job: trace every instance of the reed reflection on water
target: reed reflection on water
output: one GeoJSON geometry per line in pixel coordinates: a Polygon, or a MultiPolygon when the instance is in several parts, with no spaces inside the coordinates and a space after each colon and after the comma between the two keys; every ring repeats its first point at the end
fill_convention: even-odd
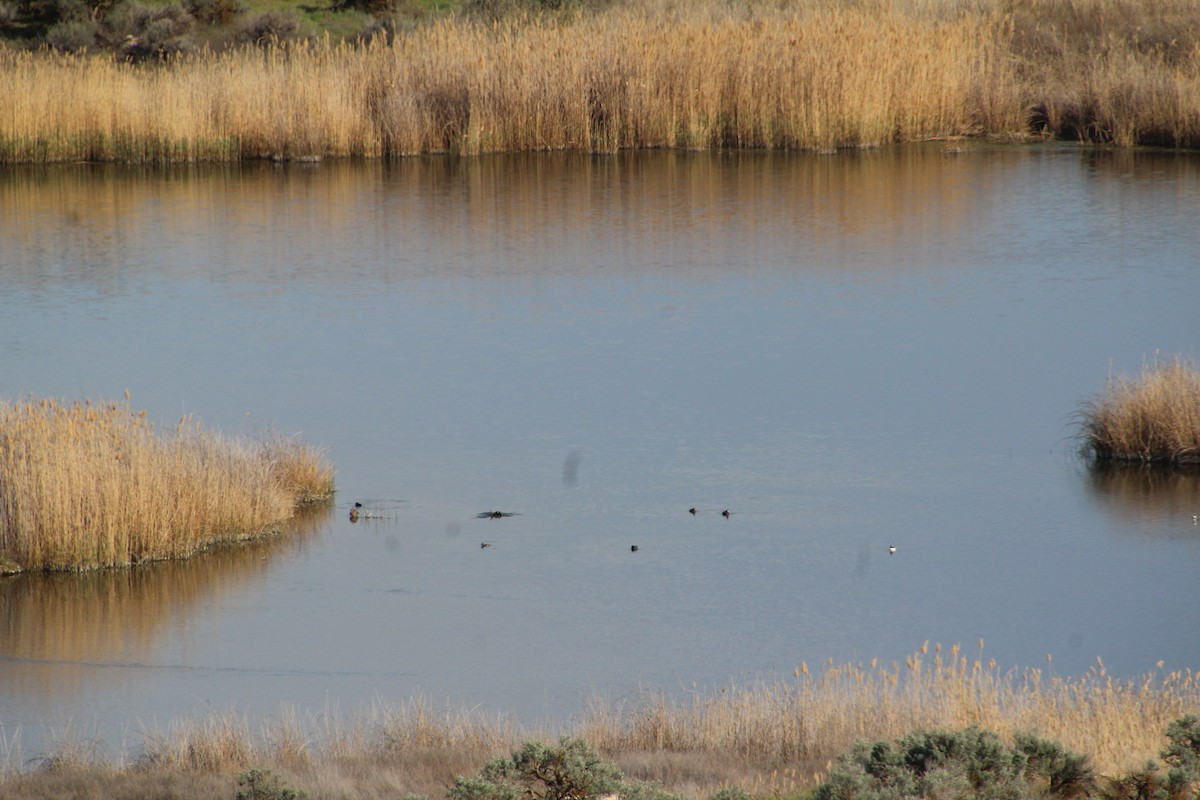
{"type": "MultiPolygon", "coordinates": [[[[1154,465],[1136,465],[1099,463],[1088,467],[1089,490],[1100,505],[1136,527],[1137,531],[1162,532],[1173,529],[1162,524],[1170,520],[1186,520],[1190,516],[1194,523],[1200,522],[1200,469],[1193,467],[1178,467],[1170,468],[1154,465]]],[[[1200,524],[1195,524],[1191,533],[1200,542],[1200,524]]]]}
{"type": "MultiPolygon", "coordinates": [[[[995,247],[1000,261],[1034,242],[976,240],[1011,233],[976,226],[978,219],[1010,204],[1037,203],[1050,223],[1077,216],[1054,200],[1071,186],[1049,187],[1027,172],[1028,185],[1014,185],[1005,172],[1054,155],[992,148],[981,157],[951,155],[939,145],[840,158],[796,157],[758,153],[696,154],[670,152],[603,157],[545,154],[459,159],[420,159],[365,167],[347,163],[306,166],[221,165],[144,170],[105,165],[9,168],[0,177],[0,207],[5,208],[5,284],[62,290],[61,281],[80,280],[95,293],[120,292],[139,278],[199,277],[278,290],[289,280],[324,283],[338,290],[436,276],[451,262],[456,279],[575,275],[581,268],[688,279],[733,268],[746,275],[783,272],[840,273],[855,280],[930,272],[995,247]],[[669,258],[647,263],[636,256],[645,246],[668,246],[669,258]]],[[[1185,156],[1121,151],[1087,153],[1085,170],[1067,176],[1096,195],[1168,192],[1200,181],[1200,165],[1185,156]]]]}
{"type": "Polygon", "coordinates": [[[1085,672],[1099,655],[1113,673],[1197,666],[1200,646],[1171,630],[1199,561],[1195,475],[1089,471],[1077,458],[1070,415],[1102,386],[1108,368],[1131,372],[1156,351],[1197,356],[1200,160],[1178,154],[973,146],[960,154],[936,144],[839,155],[657,152],[598,157],[561,154],[283,166],[254,164],[145,170],[89,165],[0,171],[0,385],[5,396],[118,397],[125,389],[162,424],[189,413],[233,435],[274,427],[326,448],[338,471],[338,503],[291,536],[176,564],[82,576],[26,576],[0,583],[0,726],[24,725],[26,747],[37,752],[38,726],[72,716],[118,740],[131,725],[232,705],[270,715],[284,702],[310,709],[426,694],[534,718],[570,716],[592,691],[635,700],[641,689],[685,690],[836,659],[901,659],[924,640],[973,643],[983,637],[999,664],[1031,667],[1052,651],[1056,670],[1085,672]],[[348,520],[352,502],[386,505],[387,518],[348,520]],[[491,508],[514,517],[476,519],[491,508]]]}
{"type": "Polygon", "coordinates": [[[0,658],[9,663],[0,673],[0,694],[71,695],[83,690],[104,691],[93,683],[96,675],[105,675],[105,666],[114,680],[121,680],[120,667],[137,667],[155,648],[156,640],[219,605],[223,596],[262,579],[274,562],[300,550],[328,524],[330,509],[303,508],[285,532],[245,544],[217,546],[201,556],[184,560],[159,562],[140,568],[93,571],[82,573],[25,574],[0,581],[0,658]]]}

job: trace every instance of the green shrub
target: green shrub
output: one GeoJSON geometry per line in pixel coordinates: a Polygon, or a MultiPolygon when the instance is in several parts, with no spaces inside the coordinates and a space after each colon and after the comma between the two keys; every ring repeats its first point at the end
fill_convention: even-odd
{"type": "Polygon", "coordinates": [[[194,19],[204,24],[216,26],[229,24],[247,9],[240,0],[184,0],[183,6],[194,19]]]}
{"type": "Polygon", "coordinates": [[[1104,778],[1098,795],[1104,800],[1166,800],[1168,796],[1166,782],[1161,774],[1159,765],[1149,760],[1142,769],[1116,778],[1104,778]]]}
{"type": "Polygon", "coordinates": [[[1067,751],[1057,742],[1040,738],[1028,733],[1017,733],[1014,738],[1014,748],[1024,754],[1027,764],[1025,772],[1026,778],[1044,780],[1050,793],[1061,798],[1077,798],[1091,795],[1096,787],[1096,776],[1088,756],[1067,751]]]}
{"type": "Polygon", "coordinates": [[[180,52],[189,49],[185,38],[192,29],[194,20],[185,8],[177,4],[155,7],[146,6],[136,0],[122,0],[109,11],[104,24],[104,35],[109,44],[117,49],[127,58],[134,60],[180,52]]]}
{"type": "Polygon", "coordinates": [[[1192,795],[1191,787],[1200,777],[1200,717],[1194,714],[1189,714],[1172,722],[1166,732],[1169,744],[1159,755],[1170,768],[1167,777],[1167,790],[1169,795],[1174,798],[1188,797],[1192,795]]]}
{"type": "Polygon", "coordinates": [[[66,52],[79,52],[95,45],[97,30],[95,23],[89,20],[73,19],[57,23],[48,28],[46,35],[46,43],[54,49],[66,52]]]}
{"type": "Polygon", "coordinates": [[[618,795],[624,800],[679,800],[653,784],[626,780],[616,766],[604,761],[583,739],[563,737],[555,747],[538,741],[528,741],[510,757],[498,757],[488,761],[477,777],[470,778],[458,777],[448,792],[449,800],[592,800],[607,795],[618,795]]]}
{"type": "Polygon", "coordinates": [[[611,0],[466,0],[462,10],[469,16],[489,22],[507,18],[566,12],[581,13],[601,11],[611,4],[611,0]]]}
{"type": "Polygon", "coordinates": [[[287,786],[273,773],[269,770],[259,769],[251,769],[241,773],[237,781],[238,790],[235,796],[235,800],[307,800],[307,794],[287,786]]]}
{"type": "Polygon", "coordinates": [[[1019,736],[1015,747],[1008,747],[997,734],[973,727],[956,732],[918,730],[893,741],[859,742],[850,753],[841,756],[826,781],[815,789],[814,800],[902,800],[910,798],[1013,800],[1049,795],[1066,798],[1077,797],[1090,791],[1093,784],[1088,758],[1065,751],[1060,745],[1028,735],[1019,736]]]}
{"type": "Polygon", "coordinates": [[[747,792],[739,787],[726,787],[717,791],[709,796],[708,800],[751,800],[751,795],[747,792]]]}
{"type": "Polygon", "coordinates": [[[91,20],[105,9],[105,4],[101,2],[91,3],[86,0],[30,0],[27,5],[28,13],[31,18],[43,20],[49,27],[61,22],[91,20]]]}
{"type": "Polygon", "coordinates": [[[0,0],[0,33],[5,33],[10,30],[15,28],[18,21],[20,9],[16,3],[5,0],[0,0]]]}
{"type": "Polygon", "coordinates": [[[236,42],[250,43],[262,46],[274,44],[297,37],[299,33],[299,23],[295,15],[284,11],[270,10],[250,18],[240,25],[234,37],[236,42]]]}
{"type": "Polygon", "coordinates": [[[353,10],[365,12],[377,17],[386,17],[396,14],[402,4],[397,0],[332,0],[331,4],[332,8],[338,11],[349,11],[353,10]]]}

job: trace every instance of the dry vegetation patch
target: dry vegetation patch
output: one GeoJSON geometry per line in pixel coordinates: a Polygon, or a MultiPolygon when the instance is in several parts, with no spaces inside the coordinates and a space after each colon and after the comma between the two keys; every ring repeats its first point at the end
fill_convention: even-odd
{"type": "Polygon", "coordinates": [[[1177,358],[1170,361],[1157,361],[1145,367],[1137,378],[1117,377],[1111,379],[1103,394],[1086,405],[1083,411],[1083,433],[1086,446],[1098,460],[1156,463],[1200,464],[1200,372],[1193,363],[1177,358]]]}
{"type": "Polygon", "coordinates": [[[825,151],[935,138],[1048,136],[1087,142],[1200,146],[1200,0],[1052,0],[982,0],[975,2],[900,0],[671,3],[666,0],[640,0],[555,13],[522,13],[518,8],[487,22],[466,13],[403,26],[383,25],[382,34],[355,41],[267,38],[219,52],[199,48],[132,63],[107,53],[0,50],[0,96],[7,98],[10,112],[0,117],[0,162],[103,160],[151,162],[486,152],[567,149],[604,153],[626,148],[795,148],[825,151]]]}
{"type": "Polygon", "coordinates": [[[225,438],[204,430],[191,417],[184,417],[172,435],[160,435],[148,418],[125,403],[62,402],[45,399],[0,404],[0,553],[25,569],[75,570],[130,565],[145,561],[187,556],[212,544],[262,535],[289,519],[300,504],[330,499],[333,491],[333,470],[316,451],[297,442],[278,438],[259,444],[225,438]]]}
{"type": "MultiPolygon", "coordinates": [[[[1200,683],[1191,671],[1149,674],[1134,680],[1115,679],[1100,664],[1080,678],[1058,678],[1037,669],[1003,670],[983,656],[982,645],[976,654],[926,645],[899,664],[828,663],[815,672],[802,665],[788,679],[674,695],[656,694],[621,703],[599,701],[567,726],[571,735],[585,740],[632,780],[654,782],[684,797],[704,798],[732,786],[759,798],[802,797],[827,777],[838,756],[851,750],[856,742],[896,738],[920,729],[961,730],[976,726],[1012,743],[1018,735],[1035,734],[1086,756],[1100,775],[1116,776],[1139,770],[1161,753],[1171,721],[1200,709],[1200,683]]],[[[213,796],[198,789],[220,777],[228,786],[247,769],[269,770],[313,798],[445,797],[456,776],[475,774],[487,760],[513,750],[526,736],[553,739],[563,731],[528,731],[506,719],[467,710],[437,710],[421,698],[394,709],[381,705],[354,719],[331,713],[291,714],[256,723],[232,712],[143,734],[145,751],[120,768],[78,757],[79,747],[64,742],[62,757],[44,759],[56,769],[32,774],[14,770],[0,780],[0,798],[50,795],[37,787],[60,784],[67,766],[77,775],[94,770],[105,793],[81,790],[75,797],[132,796],[126,786],[171,785],[180,800],[213,796]]]]}

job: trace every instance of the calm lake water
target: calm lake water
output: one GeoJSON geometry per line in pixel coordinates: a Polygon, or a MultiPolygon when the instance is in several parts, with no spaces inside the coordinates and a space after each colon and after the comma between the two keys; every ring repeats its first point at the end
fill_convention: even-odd
{"type": "Polygon", "coordinates": [[[170,428],[184,412],[232,436],[278,430],[325,447],[339,475],[336,506],[304,517],[290,536],[177,564],[78,576],[23,576],[0,582],[0,733],[32,756],[66,729],[97,735],[112,753],[136,749],[153,726],[235,708],[253,717],[403,702],[413,696],[511,714],[528,723],[569,719],[595,694],[614,700],[787,675],[804,660],[901,659],[927,641],[984,648],[1000,665],[1082,674],[1100,659],[1117,676],[1200,666],[1194,587],[1200,570],[1200,485],[1196,477],[1131,471],[1096,474],[1077,455],[1075,412],[1115,374],[1136,374],[1154,355],[1200,357],[1200,157],[1051,147],[975,147],[959,155],[936,145],[830,155],[654,153],[600,157],[566,155],[141,170],[84,165],[0,170],[0,397],[122,398],[170,428]],[[372,514],[352,525],[347,510],[357,500],[372,514]],[[491,508],[515,516],[479,520],[491,508]]]}

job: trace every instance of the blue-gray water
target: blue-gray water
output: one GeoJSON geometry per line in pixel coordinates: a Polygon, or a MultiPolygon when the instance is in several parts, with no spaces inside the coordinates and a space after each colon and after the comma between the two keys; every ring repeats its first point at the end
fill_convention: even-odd
{"type": "Polygon", "coordinates": [[[325,448],[339,475],[336,508],[310,516],[290,538],[176,564],[87,576],[24,576],[0,582],[0,733],[20,736],[28,756],[64,729],[98,733],[112,750],[140,747],[140,733],[175,719],[235,708],[252,716],[403,701],[412,696],[511,713],[528,722],[567,719],[594,693],[612,698],[790,674],[802,661],[902,658],[926,641],[984,647],[1002,665],[1081,674],[1102,658],[1110,673],[1131,676],[1156,668],[1200,668],[1194,597],[1200,562],[1200,485],[1195,476],[1092,474],[1077,454],[1075,412],[1115,374],[1133,375],[1157,355],[1200,357],[1200,159],[1188,155],[978,146],[961,155],[934,145],[835,155],[656,153],[593,158],[561,155],[152,171],[80,166],[0,171],[0,397],[122,398],[171,428],[183,412],[233,436],[279,430],[325,448]],[[347,509],[358,500],[372,513],[351,525],[347,509]],[[477,520],[491,508],[516,515],[477,520]]]}

